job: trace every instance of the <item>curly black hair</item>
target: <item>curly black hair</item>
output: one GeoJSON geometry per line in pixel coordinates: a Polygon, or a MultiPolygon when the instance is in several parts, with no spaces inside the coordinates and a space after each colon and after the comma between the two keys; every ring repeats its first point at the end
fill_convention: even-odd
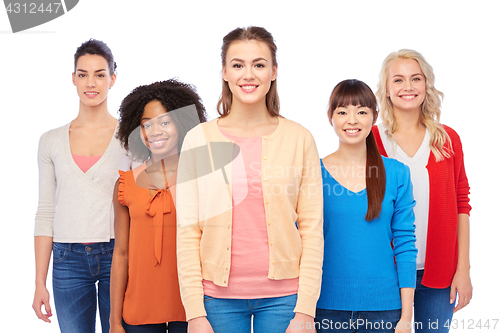
{"type": "Polygon", "coordinates": [[[129,152],[133,160],[140,161],[144,161],[150,158],[150,150],[146,149],[140,137],[140,133],[139,129],[145,105],[154,100],[158,100],[168,112],[187,106],[194,104],[197,111],[197,116],[190,112],[173,112],[169,115],[176,126],[179,135],[178,144],[179,153],[186,133],[198,124],[206,121],[206,111],[201,99],[193,85],[187,84],[174,79],[156,82],[151,84],[137,87],[127,96],[123,100],[119,108],[120,120],[119,128],[116,137],[120,141],[123,148],[129,152]]]}

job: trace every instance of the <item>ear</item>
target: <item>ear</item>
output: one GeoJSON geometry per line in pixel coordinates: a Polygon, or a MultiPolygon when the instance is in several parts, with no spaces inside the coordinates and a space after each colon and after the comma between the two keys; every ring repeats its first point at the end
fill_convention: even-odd
{"type": "Polygon", "coordinates": [[[373,121],[372,126],[375,125],[376,121],[377,121],[379,112],[377,111],[378,112],[374,112],[374,117],[373,121]]]}
{"type": "Polygon", "coordinates": [[[277,76],[277,65],[276,65],[272,67],[272,72],[271,81],[272,81],[276,80],[277,76]]]}
{"type": "Polygon", "coordinates": [[[111,77],[111,82],[109,88],[113,87],[115,83],[116,79],[116,73],[114,73],[111,77]]]}
{"type": "Polygon", "coordinates": [[[223,80],[227,82],[228,81],[227,78],[227,71],[226,66],[223,66],[222,71],[222,76],[223,80]]]}
{"type": "Polygon", "coordinates": [[[72,74],[72,81],[75,86],[76,86],[76,77],[74,71],[72,74]]]}

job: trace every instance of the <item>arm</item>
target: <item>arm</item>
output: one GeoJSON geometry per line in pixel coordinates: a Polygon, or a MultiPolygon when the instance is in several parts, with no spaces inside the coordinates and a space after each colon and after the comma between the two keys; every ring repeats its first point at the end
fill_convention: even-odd
{"type": "Polygon", "coordinates": [[[470,276],[470,262],[469,257],[470,231],[469,218],[468,214],[463,214],[458,214],[458,259],[457,268],[451,284],[450,303],[455,303],[456,295],[458,292],[459,300],[453,311],[454,313],[466,306],[470,301],[472,297],[472,286],[470,276]]]}
{"type": "Polygon", "coordinates": [[[401,318],[396,327],[395,333],[405,333],[403,332],[411,333],[412,329],[413,306],[414,294],[414,288],[401,288],[400,290],[402,305],[401,318]]]}
{"type": "Polygon", "coordinates": [[[52,316],[51,309],[49,301],[50,297],[49,293],[46,287],[46,282],[49,264],[52,250],[53,238],[46,236],[35,236],[35,253],[36,275],[36,286],[34,298],[32,306],[38,318],[46,322],[51,322],[49,318],[52,316]],[[41,310],[42,304],[45,309],[45,314],[41,310]]]}
{"type": "Polygon", "coordinates": [[[177,261],[180,291],[183,304],[186,311],[186,318],[188,321],[188,331],[197,333],[206,332],[211,332],[211,327],[206,318],[206,312],[204,308],[200,250],[200,245],[202,234],[199,224],[199,198],[198,183],[196,173],[196,154],[195,143],[197,135],[203,135],[201,128],[196,128],[186,134],[179,159],[176,190],[177,234],[177,261]]]}
{"type": "MultiPolygon", "coordinates": [[[[413,196],[413,190],[409,168],[404,165],[399,175],[397,197],[395,203],[392,224],[394,251],[397,266],[398,280],[402,304],[401,317],[396,327],[396,333],[411,332],[412,328],[413,306],[414,292],[416,284],[416,264],[417,250],[415,246],[415,218],[413,210],[415,203],[413,196]]],[[[389,178],[389,171],[387,175],[389,178]]]]}
{"type": "Polygon", "coordinates": [[[110,332],[125,332],[122,326],[123,301],[128,279],[128,247],[130,218],[128,208],[120,203],[118,200],[119,185],[120,179],[118,179],[115,186],[113,199],[115,222],[114,220],[115,238],[115,244],[111,269],[110,310],[110,332]]]}
{"type": "Polygon", "coordinates": [[[470,234],[469,215],[471,208],[469,202],[469,197],[470,189],[464,166],[464,157],[460,138],[456,132],[448,127],[445,127],[452,141],[453,149],[454,153],[453,158],[455,174],[457,199],[458,217],[457,233],[458,249],[458,255],[457,268],[451,284],[450,303],[456,302],[456,294],[458,291],[459,301],[453,311],[454,313],[467,305],[472,297],[472,288],[470,276],[470,263],[469,256],[470,234]]]}
{"type": "Polygon", "coordinates": [[[35,232],[34,243],[35,255],[36,275],[35,282],[36,286],[34,298],[32,306],[38,318],[46,322],[50,322],[49,316],[52,316],[49,300],[50,296],[46,286],[47,274],[51,256],[53,241],[53,222],[55,211],[56,176],[51,156],[49,152],[50,141],[45,133],[40,139],[38,151],[39,185],[39,201],[35,221],[35,232]],[[42,304],[45,309],[45,314],[41,310],[42,304]]]}
{"type": "Polygon", "coordinates": [[[320,295],[323,258],[323,194],[320,162],[316,146],[312,136],[308,131],[304,145],[304,165],[297,203],[298,225],[302,243],[302,254],[299,269],[299,286],[297,304],[294,310],[295,316],[285,333],[298,332],[315,332],[314,325],[314,319],[316,303],[320,295]]]}

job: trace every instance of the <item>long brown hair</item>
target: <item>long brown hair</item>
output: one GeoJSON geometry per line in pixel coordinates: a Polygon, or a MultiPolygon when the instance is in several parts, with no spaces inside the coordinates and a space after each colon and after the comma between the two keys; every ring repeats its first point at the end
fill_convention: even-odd
{"type": "MultiPolygon", "coordinates": [[[[223,39],[223,44],[221,50],[222,65],[225,66],[227,52],[231,43],[238,41],[254,40],[263,42],[269,47],[272,57],[272,65],[277,66],[276,52],[277,48],[272,35],[265,28],[252,26],[245,28],[237,28],[228,33],[223,39]]],[[[217,104],[217,110],[220,116],[223,117],[228,115],[232,104],[232,95],[228,83],[222,79],[222,92],[219,100],[217,104]]],[[[279,116],[280,104],[277,89],[277,78],[271,82],[271,85],[266,97],[266,105],[269,113],[273,116],[279,116]]]]}
{"type": "MultiPolygon", "coordinates": [[[[385,195],[386,179],[385,167],[377,146],[373,133],[371,131],[366,140],[367,153],[365,174],[366,182],[366,188],[368,203],[368,207],[365,219],[370,221],[379,216],[382,208],[382,203],[385,195]]],[[[337,84],[331,93],[328,112],[328,117],[331,125],[333,113],[337,107],[346,107],[350,105],[370,108],[374,114],[374,123],[378,114],[376,98],[369,86],[361,81],[352,79],[350,80],[345,80],[337,84]]]]}

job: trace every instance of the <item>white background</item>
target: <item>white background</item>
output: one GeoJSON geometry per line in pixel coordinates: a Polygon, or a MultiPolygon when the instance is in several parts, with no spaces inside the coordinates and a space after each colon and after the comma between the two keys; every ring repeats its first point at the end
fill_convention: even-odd
{"type": "MultiPolygon", "coordinates": [[[[470,332],[469,325],[479,332],[500,332],[500,326],[480,329],[474,325],[500,317],[498,280],[500,220],[498,216],[498,151],[500,74],[498,1],[300,1],[134,1],[81,0],[75,8],[62,17],[24,32],[12,34],[6,12],[0,8],[0,71],[1,161],[0,166],[2,199],[0,209],[3,250],[0,280],[2,292],[1,313],[5,314],[2,331],[23,332],[58,332],[56,315],[51,325],[38,320],[31,308],[34,286],[33,230],[38,197],[37,148],[39,136],[49,129],[66,124],[76,117],[78,110],[78,97],[71,81],[74,52],[79,45],[90,38],[102,39],[110,46],[116,58],[118,79],[109,96],[109,110],[114,115],[122,99],[136,86],[174,77],[196,85],[211,119],[216,116],[215,108],[221,89],[220,49],[223,36],[234,28],[252,25],[263,26],[274,35],[278,48],[278,85],[283,116],[300,123],[313,132],[321,157],[336,150],[337,139],[327,120],[326,112],[329,95],[335,84],[342,80],[352,78],[363,80],[375,90],[381,63],[390,52],[403,48],[412,48],[422,53],[434,68],[437,88],[445,93],[442,122],[454,128],[460,135],[463,142],[466,168],[471,188],[471,256],[474,296],[470,305],[456,314],[458,329],[452,332],[470,332]]],[[[47,284],[51,292],[50,273],[47,284]]]]}

